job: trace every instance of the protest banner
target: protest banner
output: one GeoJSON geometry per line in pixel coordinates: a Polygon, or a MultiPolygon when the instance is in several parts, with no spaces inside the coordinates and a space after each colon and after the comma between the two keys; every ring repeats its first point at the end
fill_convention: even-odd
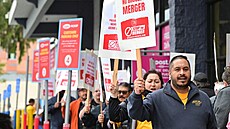
{"type": "Polygon", "coordinates": [[[78,18],[74,19],[66,19],[60,20],[59,27],[59,35],[58,54],[58,58],[57,69],[61,69],[70,70],[79,69],[80,64],[79,57],[80,59],[81,44],[82,20],[83,22],[82,18],[78,18]]]}
{"type": "MultiPolygon", "coordinates": [[[[56,79],[56,81],[55,94],[62,90],[67,90],[68,78],[68,70],[57,70],[56,79]]],[[[77,88],[79,88],[78,85],[78,70],[72,70],[72,76],[71,80],[72,78],[71,85],[71,91],[77,91],[77,88]]],[[[81,86],[80,88],[82,88],[81,86]]]]}
{"type": "Polygon", "coordinates": [[[135,53],[135,51],[121,51],[118,41],[117,36],[116,16],[115,1],[116,0],[104,0],[103,7],[102,15],[101,28],[100,38],[99,51],[99,57],[115,59],[134,60],[136,60],[135,53]],[[112,9],[113,11],[110,10],[112,9]]]}
{"type": "Polygon", "coordinates": [[[85,62],[84,77],[84,87],[91,91],[93,91],[94,90],[94,86],[96,75],[97,62],[97,58],[96,53],[95,55],[92,51],[86,50],[85,57],[85,62]]]}
{"type": "MultiPolygon", "coordinates": [[[[130,72],[127,70],[118,70],[117,79],[118,83],[125,82],[130,83],[130,72]]],[[[113,75],[114,70],[113,72],[112,70],[110,74],[113,75]]]]}
{"type": "Polygon", "coordinates": [[[79,88],[83,88],[84,86],[84,77],[85,63],[85,51],[81,51],[80,58],[80,68],[78,73],[79,77],[78,75],[78,82],[79,80],[78,85],[79,88]]]}
{"type": "Polygon", "coordinates": [[[116,0],[116,12],[118,36],[118,40],[121,50],[131,50],[136,49],[137,64],[138,76],[140,79],[142,76],[142,72],[141,55],[140,48],[145,48],[152,47],[156,46],[155,28],[154,13],[154,8],[153,1],[145,0],[132,1],[128,0],[116,0]]]}
{"type": "MultiPolygon", "coordinates": [[[[54,96],[54,80],[49,80],[48,83],[48,96],[50,97],[54,96]]],[[[45,95],[45,88],[43,88],[43,93],[42,91],[44,97],[45,95]]]]}
{"type": "MultiPolygon", "coordinates": [[[[86,52],[85,51],[81,51],[80,58],[81,62],[80,60],[80,69],[78,71],[78,88],[83,88],[84,86],[84,77],[85,63],[85,54],[86,52]]],[[[94,86],[97,86],[99,82],[98,83],[98,78],[96,77],[94,81],[94,86]]],[[[96,51],[93,51],[97,56],[98,52],[96,51]]],[[[98,68],[98,66],[96,69],[97,72],[98,68]]]]}
{"type": "Polygon", "coordinates": [[[101,62],[102,68],[103,77],[104,87],[106,95],[106,100],[109,100],[110,94],[111,96],[109,89],[110,84],[111,86],[112,81],[112,77],[110,73],[111,71],[111,66],[110,59],[108,58],[101,58],[101,62]]]}
{"type": "Polygon", "coordinates": [[[76,18],[72,19],[63,19],[59,21],[59,38],[58,54],[58,58],[57,69],[61,69],[68,70],[68,76],[67,93],[65,115],[65,123],[63,124],[63,128],[66,128],[70,126],[69,123],[69,115],[70,99],[70,95],[72,84],[72,70],[79,70],[80,64],[80,57],[82,33],[82,27],[83,19],[81,18],[76,18]]]}
{"type": "Polygon", "coordinates": [[[55,66],[56,61],[55,63],[56,55],[56,47],[55,47],[51,49],[50,52],[50,67],[51,69],[55,68],[56,64],[55,66]]]}
{"type": "Polygon", "coordinates": [[[50,39],[48,38],[44,38],[42,39],[38,39],[39,47],[39,79],[43,79],[43,80],[45,79],[46,80],[50,78],[50,39]]]}
{"type": "Polygon", "coordinates": [[[116,0],[116,12],[118,36],[118,42],[121,49],[122,50],[130,50],[142,48],[152,47],[156,46],[155,31],[155,24],[154,15],[155,17],[154,10],[154,5],[152,0],[116,0]]]}
{"type": "Polygon", "coordinates": [[[104,102],[104,96],[102,88],[101,74],[101,67],[100,63],[100,59],[98,56],[97,61],[97,85],[96,83],[95,88],[98,87],[99,87],[101,95],[100,93],[100,101],[103,102],[104,102]]]}
{"type": "Polygon", "coordinates": [[[33,67],[32,74],[32,82],[39,82],[39,50],[35,50],[33,53],[33,66],[32,69],[33,67]]]}

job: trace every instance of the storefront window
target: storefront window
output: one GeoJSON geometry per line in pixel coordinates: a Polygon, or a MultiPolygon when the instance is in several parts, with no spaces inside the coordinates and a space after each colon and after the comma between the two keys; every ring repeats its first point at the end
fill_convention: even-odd
{"type": "Polygon", "coordinates": [[[158,54],[163,55],[169,55],[162,52],[165,51],[170,51],[169,38],[170,40],[169,33],[170,29],[169,28],[169,9],[168,0],[154,0],[155,15],[156,23],[156,38],[159,46],[158,47],[157,46],[158,50],[163,51],[158,54]]]}
{"type": "Polygon", "coordinates": [[[214,57],[214,48],[216,50],[217,64],[217,68],[219,80],[221,80],[221,75],[223,71],[223,69],[226,64],[226,35],[230,33],[230,14],[227,12],[230,12],[230,7],[229,9],[230,1],[228,0],[209,0],[208,5],[208,23],[209,27],[208,34],[208,40],[207,45],[208,59],[207,64],[208,62],[208,69],[211,70],[207,72],[210,76],[211,80],[216,80],[214,57]],[[214,47],[214,46],[214,40],[215,42],[216,49],[214,47]],[[215,36],[215,40],[214,39],[214,34],[215,36]],[[209,54],[212,53],[213,53],[213,54],[209,54]]]}

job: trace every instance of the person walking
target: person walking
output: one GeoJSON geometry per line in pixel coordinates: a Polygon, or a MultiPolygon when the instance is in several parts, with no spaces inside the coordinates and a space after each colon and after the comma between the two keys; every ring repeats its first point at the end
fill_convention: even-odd
{"type": "Polygon", "coordinates": [[[191,80],[191,73],[190,64],[186,56],[179,55],[172,58],[170,63],[169,70],[170,80],[166,84],[164,88],[151,93],[147,95],[147,96],[143,101],[141,93],[144,89],[143,79],[137,79],[134,85],[134,92],[129,96],[128,101],[128,109],[129,115],[132,119],[143,121],[145,120],[152,121],[152,127],[155,129],[217,129],[215,116],[212,107],[211,103],[207,95],[203,92],[199,91],[197,87],[191,80]]]}
{"type": "MultiPolygon", "coordinates": [[[[84,127],[82,122],[79,117],[79,114],[80,112],[83,108],[85,104],[85,102],[87,98],[87,89],[85,88],[78,88],[77,90],[79,98],[76,100],[71,102],[70,105],[70,117],[69,115],[70,119],[70,129],[83,129],[84,127]]],[[[65,105],[63,105],[61,109],[63,118],[65,118],[65,105]]]]}
{"type": "Polygon", "coordinates": [[[194,80],[194,82],[197,86],[199,90],[201,90],[206,93],[209,97],[210,98],[215,95],[213,88],[211,88],[209,81],[208,83],[208,78],[206,74],[202,72],[199,72],[195,74],[194,78],[193,82],[194,80]]]}
{"type": "Polygon", "coordinates": [[[216,96],[216,99],[214,103],[214,112],[216,117],[217,123],[217,125],[218,129],[227,129],[226,124],[227,126],[229,111],[230,113],[230,103],[229,105],[230,99],[230,66],[226,66],[225,69],[225,70],[222,75],[222,79],[224,84],[224,88],[221,89],[216,96]]]}
{"type": "MultiPolygon", "coordinates": [[[[128,116],[127,107],[127,100],[119,104],[120,102],[119,95],[119,91],[118,89],[118,93],[113,85],[112,84],[111,93],[110,101],[109,105],[110,105],[109,111],[110,119],[113,121],[118,122],[122,122],[126,120],[128,120],[127,128],[130,129],[148,129],[152,128],[152,126],[151,122],[147,121],[142,121],[144,122],[138,121],[134,121],[128,116]]],[[[144,91],[142,93],[142,98],[146,98],[144,97],[148,95],[148,93],[154,92],[158,90],[163,87],[164,82],[163,81],[162,74],[159,72],[153,69],[154,70],[149,70],[148,72],[144,74],[143,79],[144,82],[143,83],[145,87],[144,91]]],[[[131,92],[129,92],[129,96],[130,95],[131,92]]],[[[120,86],[117,87],[120,88],[120,86]]],[[[128,96],[126,97],[127,99],[128,97],[128,96]]]]}
{"type": "MultiPolygon", "coordinates": [[[[62,129],[63,127],[64,120],[62,116],[61,107],[62,99],[64,95],[65,91],[66,90],[63,90],[59,92],[55,95],[57,96],[54,96],[48,100],[48,114],[50,114],[51,129],[62,129]]],[[[71,98],[70,102],[74,101],[75,99],[75,98],[71,96],[71,98]]]]}

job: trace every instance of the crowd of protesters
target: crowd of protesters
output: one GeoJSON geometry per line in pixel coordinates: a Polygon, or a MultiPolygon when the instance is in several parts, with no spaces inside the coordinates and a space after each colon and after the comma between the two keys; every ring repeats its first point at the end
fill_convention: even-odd
{"type": "MultiPolygon", "coordinates": [[[[179,55],[171,59],[169,69],[169,81],[164,84],[161,73],[153,69],[144,74],[143,78],[136,78],[132,87],[129,82],[118,82],[115,84],[111,84],[109,88],[111,95],[109,100],[104,100],[104,103],[100,102],[101,93],[105,99],[106,98],[104,92],[102,94],[100,89],[96,88],[92,93],[91,99],[87,100],[87,89],[83,88],[78,88],[78,99],[71,97],[70,110],[70,129],[227,129],[228,117],[230,110],[229,102],[230,98],[229,86],[230,82],[230,73],[229,66],[226,67],[222,77],[225,87],[219,90],[218,94],[215,94],[210,85],[206,74],[200,72],[195,75],[194,80],[191,80],[191,71],[190,64],[186,56],[179,55]],[[212,103],[209,99],[215,97],[215,102],[212,103]]],[[[51,129],[62,129],[65,116],[65,101],[63,98],[65,91],[60,91],[57,95],[48,100],[48,112],[50,116],[51,129]]]]}

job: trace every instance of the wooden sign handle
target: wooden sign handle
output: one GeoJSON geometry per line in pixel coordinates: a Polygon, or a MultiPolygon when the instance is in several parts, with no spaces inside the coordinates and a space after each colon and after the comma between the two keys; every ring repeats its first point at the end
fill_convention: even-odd
{"type": "Polygon", "coordinates": [[[113,79],[113,84],[116,85],[117,81],[118,67],[119,63],[119,59],[115,59],[114,62],[114,66],[113,79]]]}
{"type": "MultiPolygon", "coordinates": [[[[116,84],[117,82],[117,75],[118,71],[119,59],[115,59],[114,62],[114,66],[113,79],[113,84],[116,85],[118,84],[116,84]]],[[[115,127],[115,123],[113,123],[113,129],[115,129],[116,125],[115,127]]]]}
{"type": "Polygon", "coordinates": [[[137,65],[138,77],[138,78],[142,78],[142,66],[141,53],[140,49],[136,49],[137,65]]]}
{"type": "Polygon", "coordinates": [[[59,102],[59,91],[57,94],[57,102],[59,102]]]}
{"type": "MultiPolygon", "coordinates": [[[[103,109],[102,105],[102,102],[100,102],[100,111],[101,115],[103,112],[102,107],[103,109]]],[[[103,128],[103,123],[101,123],[101,127],[103,128]]],[[[104,115],[104,117],[105,117],[105,116],[104,115]]]]}

